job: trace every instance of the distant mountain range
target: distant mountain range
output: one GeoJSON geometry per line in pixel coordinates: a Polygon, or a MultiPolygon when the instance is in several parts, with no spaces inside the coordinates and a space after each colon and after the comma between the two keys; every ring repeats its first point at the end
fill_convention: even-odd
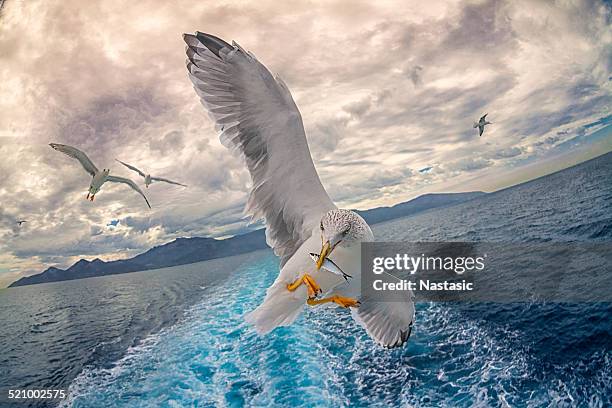
{"type": "MultiPolygon", "coordinates": [[[[96,258],[91,261],[82,259],[66,269],[51,267],[38,274],[24,277],[12,283],[9,287],[23,286],[41,283],[61,281],[155,269],[192,263],[246,253],[261,249],[267,248],[264,230],[260,229],[248,233],[221,240],[212,238],[198,237],[176,239],[166,244],[155,247],[132,258],[106,262],[96,258]]],[[[487,193],[481,192],[426,194],[406,202],[400,203],[391,207],[380,207],[363,211],[357,211],[369,224],[373,224],[419,213],[430,209],[453,205],[479,197],[487,193]]]]}

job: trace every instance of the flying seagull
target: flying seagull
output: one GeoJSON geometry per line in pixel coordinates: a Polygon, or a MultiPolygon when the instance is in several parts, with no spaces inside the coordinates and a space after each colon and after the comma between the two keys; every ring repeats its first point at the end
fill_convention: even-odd
{"type": "Polygon", "coordinates": [[[117,159],[115,160],[120,163],[126,167],[136,172],[144,178],[146,189],[154,181],[159,181],[168,183],[185,187],[188,187],[185,185],[168,179],[157,177],[153,177],[149,174],[146,174],[142,171],[135,167],[117,159]]]}
{"type": "Polygon", "coordinates": [[[126,178],[114,176],[110,176],[110,169],[104,169],[101,171],[97,168],[84,152],[81,151],[74,147],[55,143],[48,144],[54,149],[63,153],[79,161],[84,169],[92,176],[92,178],[86,199],[94,200],[95,195],[100,189],[105,182],[114,182],[126,184],[139,193],[145,200],[149,208],[151,208],[147,198],[142,191],[133,180],[126,178]]]}
{"type": "Polygon", "coordinates": [[[26,220],[20,220],[16,221],[19,227],[21,227],[23,223],[25,223],[28,221],[26,220]]]}
{"type": "Polygon", "coordinates": [[[188,74],[201,101],[215,122],[222,144],[242,154],[253,183],[244,211],[255,219],[265,219],[267,242],[280,258],[280,273],[268,290],[262,304],[245,317],[261,335],[279,326],[291,325],[306,305],[314,306],[326,303],[334,303],[343,308],[350,308],[352,316],[376,342],[385,347],[399,347],[408,340],[414,319],[414,304],[409,292],[401,302],[376,302],[361,295],[360,243],[373,240],[372,231],[363,218],[353,211],[337,208],[322,185],[312,161],[300,113],[288,88],[280,78],[274,76],[254,56],[235,43],[231,45],[213,35],[198,32],[185,35],[188,74]],[[335,266],[346,273],[337,274],[323,267],[332,252],[335,266]]]}
{"type": "Polygon", "coordinates": [[[479,120],[479,121],[474,123],[473,128],[478,128],[479,130],[479,136],[482,136],[485,126],[492,123],[486,120],[486,115],[487,117],[488,113],[485,113],[479,120]]]}

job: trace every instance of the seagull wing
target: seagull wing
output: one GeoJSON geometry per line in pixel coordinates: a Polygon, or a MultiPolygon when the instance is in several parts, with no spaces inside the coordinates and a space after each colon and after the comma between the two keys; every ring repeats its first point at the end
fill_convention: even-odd
{"type": "Polygon", "coordinates": [[[133,180],[126,178],[114,176],[107,176],[106,181],[113,182],[122,183],[126,184],[139,193],[145,200],[149,208],[151,208],[151,206],[147,198],[143,192],[136,184],[133,180]]]}
{"type": "Polygon", "coordinates": [[[309,238],[324,213],[335,207],[321,183],[311,157],[300,113],[287,87],[278,77],[274,77],[254,56],[235,43],[231,45],[212,35],[198,32],[194,35],[185,34],[187,65],[189,76],[201,101],[215,122],[222,143],[243,156],[250,172],[253,184],[244,212],[256,219],[265,218],[267,242],[281,259],[281,268],[305,240],[309,238]]]}
{"type": "Polygon", "coordinates": [[[143,177],[146,177],[145,173],[133,166],[121,161],[117,159],[114,159],[126,167],[136,172],[143,177]]]}
{"type": "Polygon", "coordinates": [[[366,296],[359,299],[360,304],[358,308],[353,308],[351,312],[355,321],[361,325],[372,339],[385,348],[394,348],[399,347],[408,341],[415,319],[415,307],[412,292],[403,292],[402,299],[395,299],[386,302],[366,296]]]}
{"type": "Polygon", "coordinates": [[[66,145],[54,143],[48,144],[54,149],[63,153],[79,161],[83,167],[90,175],[94,176],[98,171],[97,167],[93,163],[84,152],[81,151],[74,147],[66,145]]]}
{"type": "Polygon", "coordinates": [[[164,182],[168,183],[185,187],[187,187],[187,185],[173,181],[170,180],[165,178],[157,177],[151,177],[151,180],[164,182]]]}
{"type": "Polygon", "coordinates": [[[480,118],[479,123],[484,123],[486,120],[486,116],[489,114],[487,113],[486,113],[480,118]]]}
{"type": "Polygon", "coordinates": [[[484,131],[484,125],[480,125],[478,126],[479,130],[479,136],[483,136],[482,135],[484,131]]]}

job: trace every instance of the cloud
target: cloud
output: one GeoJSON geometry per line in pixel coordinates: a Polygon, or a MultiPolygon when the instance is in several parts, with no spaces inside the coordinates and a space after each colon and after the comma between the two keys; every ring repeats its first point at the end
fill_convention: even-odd
{"type": "Polygon", "coordinates": [[[516,147],[510,147],[512,148],[507,148],[499,150],[496,152],[494,157],[498,159],[510,158],[515,157],[521,154],[522,152],[520,148],[516,147]]]}
{"type": "Polygon", "coordinates": [[[605,125],[610,95],[609,74],[612,64],[610,6],[600,2],[463,1],[399,2],[382,3],[341,1],[281,3],[275,1],[207,3],[184,0],[168,3],[152,0],[133,2],[118,0],[43,2],[5,2],[0,17],[0,247],[0,268],[31,273],[51,262],[64,267],[82,255],[109,259],[139,252],[182,235],[223,236],[247,230],[241,213],[251,181],[243,163],[221,144],[187,77],[181,33],[203,30],[240,43],[287,83],[302,114],[312,154],[323,183],[339,205],[362,208],[392,204],[432,190],[440,191],[491,170],[508,171],[522,161],[536,160],[576,140],[588,144],[588,135],[605,125]],[[89,179],[77,163],[47,147],[51,141],[80,146],[98,166],[141,182],[138,175],[115,162],[115,157],[153,174],[184,182],[189,189],[157,183],[145,191],[154,207],[149,212],[138,195],[124,186],[105,185],[93,204],[84,200],[89,179]],[[480,139],[471,124],[488,111],[492,124],[480,139]],[[25,228],[15,229],[16,218],[31,220],[25,228]],[[425,175],[413,170],[433,165],[436,170],[425,175]],[[120,220],[114,228],[108,228],[109,220],[120,220]]]}
{"type": "Polygon", "coordinates": [[[353,102],[343,107],[343,110],[350,114],[353,117],[358,118],[362,116],[371,108],[372,104],[372,97],[367,97],[353,102]]]}
{"type": "Polygon", "coordinates": [[[184,133],[179,130],[174,130],[165,134],[161,139],[157,139],[153,138],[149,143],[149,149],[157,152],[163,154],[171,154],[176,151],[181,152],[185,145],[184,137],[184,133]]]}
{"type": "Polygon", "coordinates": [[[456,172],[471,172],[477,170],[483,169],[492,165],[493,163],[489,160],[481,158],[465,158],[456,161],[447,166],[448,170],[456,172]]]}

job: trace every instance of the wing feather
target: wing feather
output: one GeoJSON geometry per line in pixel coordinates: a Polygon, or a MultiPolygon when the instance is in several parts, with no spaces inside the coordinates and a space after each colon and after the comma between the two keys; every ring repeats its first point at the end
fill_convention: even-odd
{"type": "Polygon", "coordinates": [[[115,160],[123,165],[128,168],[136,172],[143,177],[146,177],[146,174],[134,166],[128,164],[124,162],[117,159],[115,159],[115,160]]]}
{"type": "MultiPolygon", "coordinates": [[[[415,312],[414,297],[412,292],[408,292],[400,299],[393,299],[393,301],[384,301],[366,296],[360,298],[360,307],[351,309],[353,319],[362,326],[373,340],[385,348],[393,348],[400,347],[409,340],[415,318],[415,312]]],[[[389,274],[386,279],[390,279],[389,274]]]]}
{"type": "Polygon", "coordinates": [[[177,182],[165,178],[157,177],[151,177],[151,180],[157,181],[164,182],[171,184],[187,187],[187,185],[177,182]]]}
{"type": "Polygon", "coordinates": [[[48,144],[54,149],[63,153],[72,158],[76,159],[80,162],[82,166],[90,175],[94,176],[98,171],[97,167],[93,163],[88,157],[85,153],[74,147],[66,145],[54,143],[48,144]]]}
{"type": "Polygon", "coordinates": [[[198,32],[194,35],[184,34],[188,59],[186,63],[189,76],[202,103],[215,123],[222,143],[229,148],[237,152],[245,159],[253,183],[244,212],[254,219],[265,218],[267,242],[281,259],[281,268],[310,235],[324,213],[335,207],[322,185],[312,161],[300,114],[287,87],[280,79],[276,78],[252,55],[235,43],[231,45],[217,37],[198,32]]]}
{"type": "Polygon", "coordinates": [[[136,191],[143,197],[147,204],[150,209],[152,207],[151,206],[147,198],[143,192],[136,184],[133,180],[126,178],[114,176],[107,176],[106,180],[110,182],[114,182],[127,184],[129,186],[134,190],[136,191]]]}

